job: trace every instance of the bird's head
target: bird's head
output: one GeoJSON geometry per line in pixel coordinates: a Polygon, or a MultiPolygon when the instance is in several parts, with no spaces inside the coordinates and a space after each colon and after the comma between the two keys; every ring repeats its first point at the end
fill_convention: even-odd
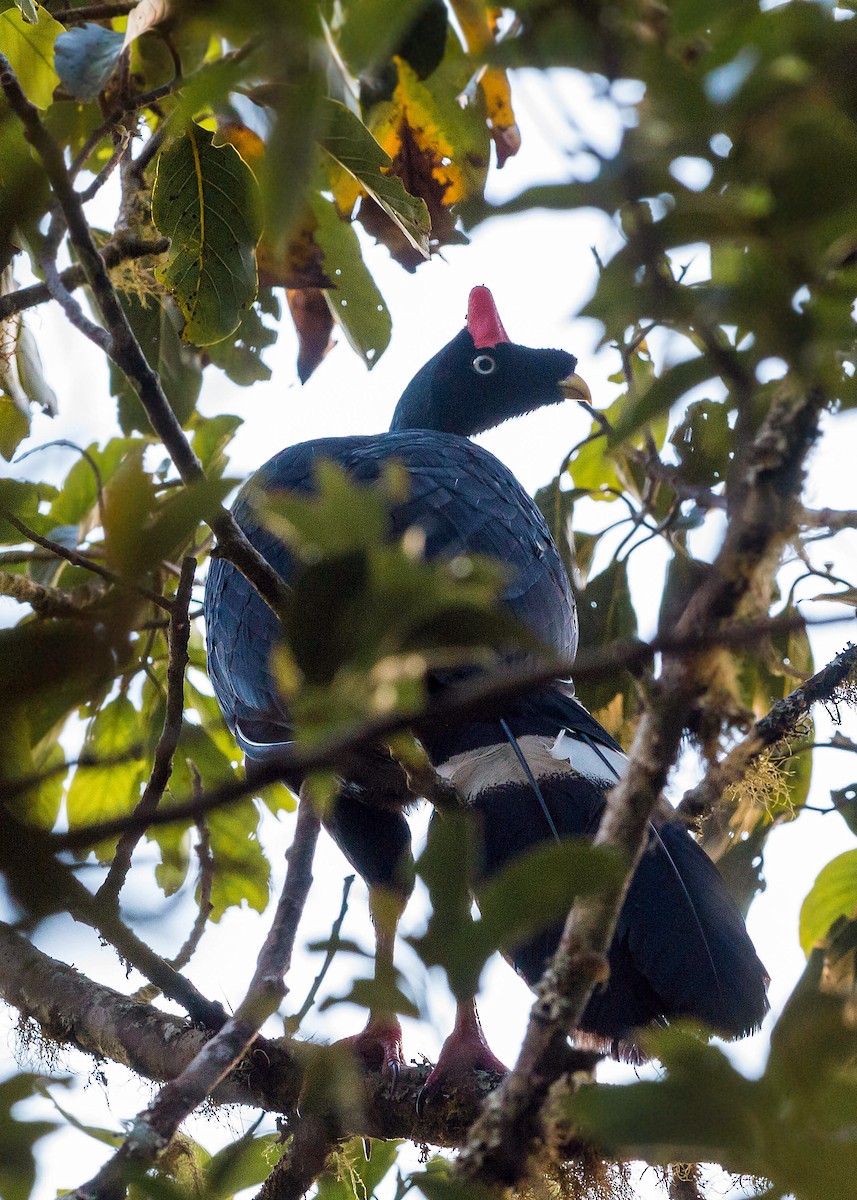
{"type": "Polygon", "coordinates": [[[400,397],[390,430],[423,429],[469,436],[491,429],[508,419],[566,399],[591,400],[588,386],[575,372],[576,358],[563,350],[534,349],[512,343],[504,329],[489,288],[479,285],[470,292],[466,327],[419,370],[400,397]]]}

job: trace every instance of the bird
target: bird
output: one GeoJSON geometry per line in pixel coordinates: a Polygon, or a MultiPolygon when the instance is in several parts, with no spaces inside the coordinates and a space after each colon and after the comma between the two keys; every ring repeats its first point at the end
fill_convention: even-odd
{"type": "MultiPolygon", "coordinates": [[[[505,563],[509,575],[502,602],[558,660],[573,661],[579,637],[575,595],[556,546],[536,505],[507,468],[470,437],[534,410],[572,398],[588,405],[592,397],[572,355],[562,350],[529,348],[510,341],[488,287],[471,289],[465,327],[418,371],[402,393],[387,433],[313,440],[282,450],[253,475],[234,503],[234,516],[252,543],[289,584],[300,569],[288,549],[257,517],[253,497],[269,489],[313,493],[318,462],[329,459],[360,484],[374,482],[394,459],[407,472],[409,495],[390,510],[390,537],[396,539],[415,526],[423,530],[427,560],[482,553],[505,563]]],[[[714,864],[665,802],[651,822],[649,841],[627,893],[609,954],[610,978],[593,993],[574,1035],[579,1044],[633,1057],[638,1029],[680,1018],[693,1019],[730,1038],[757,1028],[766,1012],[767,975],[714,864]]],[[[478,875],[486,881],[531,847],[547,840],[595,836],[609,790],[627,761],[621,747],[579,702],[569,679],[556,679],[478,719],[416,730],[436,771],[456,787],[482,830],[478,875]]],[[[271,670],[270,653],[281,634],[276,617],[231,563],[214,558],[208,576],[204,602],[209,674],[224,717],[244,754],[247,775],[276,762],[293,737],[292,719],[271,670]]],[[[414,867],[406,811],[413,800],[402,772],[380,751],[350,766],[324,816],[325,827],[366,883],[376,934],[376,978],[390,977],[396,926],[413,887],[414,867]]],[[[456,1021],[423,1092],[429,1098],[473,1069],[506,1070],[486,1043],[472,996],[458,1001],[456,1021]]],[[[394,1014],[370,1010],[367,1026],[348,1043],[367,1066],[395,1073],[404,1065],[401,1028],[394,1014]]],[[[553,926],[506,952],[528,984],[535,986],[556,946],[560,930],[553,926]]],[[[285,782],[296,788],[301,779],[285,775],[285,782]]]]}

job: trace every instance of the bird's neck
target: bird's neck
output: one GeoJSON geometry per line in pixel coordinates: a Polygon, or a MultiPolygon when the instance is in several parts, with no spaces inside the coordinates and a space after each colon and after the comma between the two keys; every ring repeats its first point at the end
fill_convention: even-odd
{"type": "Polygon", "coordinates": [[[456,341],[460,339],[472,347],[472,340],[465,330],[451,343],[426,363],[412,379],[401,395],[390,426],[390,432],[416,429],[470,436],[500,422],[495,418],[485,418],[485,414],[474,410],[472,406],[456,402],[459,391],[448,378],[448,356],[456,341]]]}

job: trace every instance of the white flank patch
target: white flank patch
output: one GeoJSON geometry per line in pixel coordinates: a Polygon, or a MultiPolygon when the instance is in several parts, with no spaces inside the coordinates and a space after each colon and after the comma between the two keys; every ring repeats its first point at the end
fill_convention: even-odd
{"type": "MultiPolygon", "coordinates": [[[[623,771],[627,763],[626,755],[599,745],[603,758],[587,743],[582,741],[568,731],[563,729],[551,745],[549,739],[533,735],[524,735],[518,739],[519,746],[534,777],[538,780],[567,773],[583,777],[602,787],[609,788],[623,771]],[[617,776],[613,775],[611,768],[615,768],[617,776]]],[[[514,750],[508,743],[500,743],[457,754],[438,767],[438,773],[454,785],[465,798],[472,802],[482,793],[510,783],[527,783],[526,776],[514,750]]]]}
{"type": "Polygon", "coordinates": [[[554,758],[568,763],[576,773],[596,783],[610,786],[624,773],[628,760],[625,754],[602,745],[596,749],[567,730],[562,730],[549,751],[554,758]]]}

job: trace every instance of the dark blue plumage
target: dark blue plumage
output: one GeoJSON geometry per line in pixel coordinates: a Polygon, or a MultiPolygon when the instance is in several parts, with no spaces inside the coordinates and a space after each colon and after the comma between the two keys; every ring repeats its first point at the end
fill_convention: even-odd
{"type": "MultiPolygon", "coordinates": [[[[651,822],[649,842],[629,888],[609,953],[610,981],[591,996],[579,1028],[609,1043],[628,1041],[636,1029],[684,1016],[729,1037],[742,1036],[759,1025],[766,1010],[766,973],[753,948],[740,913],[712,862],[665,803],[651,822]]],[[[559,683],[528,696],[505,710],[506,723],[525,752],[549,815],[541,815],[527,790],[494,720],[449,733],[440,744],[429,739],[428,748],[442,772],[460,784],[480,818],[482,875],[490,877],[531,847],[554,836],[593,839],[604,811],[606,793],[624,766],[620,747],[559,683]],[[464,766],[488,751],[489,759],[481,775],[464,766]],[[503,757],[513,782],[495,782],[503,757]]],[[[526,945],[507,948],[518,971],[532,985],[538,981],[555,950],[562,928],[558,925],[544,930],[526,945]]]]}
{"type": "MultiPolygon", "coordinates": [[[[408,470],[410,495],[391,512],[391,536],[396,539],[414,524],[425,532],[428,559],[477,552],[506,563],[511,577],[504,595],[506,606],[546,644],[571,659],[577,647],[577,619],[574,598],[562,563],[539,510],[503,464],[487,451],[456,435],[413,430],[374,436],[316,440],[283,450],[259,470],[234,504],[234,515],[253,543],[287,581],[293,579],[296,566],[286,546],[256,520],[251,495],[261,488],[307,492],[314,488],[314,464],[322,458],[335,460],[356,482],[376,481],[385,463],[395,460],[408,470]]],[[[230,727],[239,732],[252,758],[249,742],[276,743],[290,737],[289,716],[260,647],[272,647],[278,634],[275,615],[230,564],[215,559],[210,570],[205,605],[209,647],[209,671],[219,701],[230,727]]]]}
{"type": "MultiPolygon", "coordinates": [[[[405,465],[411,492],[391,513],[391,538],[416,524],[424,531],[429,559],[478,552],[501,560],[511,571],[503,602],[543,643],[568,660],[577,648],[576,603],[559,555],[539,511],[508,470],[493,455],[469,442],[466,436],[567,396],[587,397],[571,356],[559,351],[535,351],[509,343],[487,289],[473,289],[466,328],[416,375],[399,403],[389,434],[319,440],[283,450],[257,473],[235,503],[234,515],[253,543],[288,582],[297,570],[287,548],[254,516],[251,494],[259,489],[313,490],[315,462],[331,458],[356,481],[371,482],[391,459],[405,465]]],[[[641,1026],[686,1015],[735,1037],[758,1025],[766,1010],[766,975],[716,869],[666,806],[653,823],[651,837],[621,913],[610,956],[611,980],[591,998],[580,1029],[605,1044],[619,1044],[641,1026]]],[[[483,820],[483,873],[490,876],[528,847],[553,835],[594,837],[609,789],[623,763],[621,748],[572,696],[570,686],[558,681],[464,726],[417,728],[432,761],[452,780],[483,820]]],[[[238,572],[221,559],[212,562],[204,600],[210,674],[222,710],[245,753],[249,775],[255,762],[273,761],[291,735],[289,713],[276,687],[268,661],[279,630],[272,613],[238,572]]],[[[403,812],[410,798],[401,775],[381,750],[356,762],[342,783],[325,825],[371,889],[384,888],[405,900],[414,880],[409,831],[403,812]]],[[[464,1005],[432,1079],[435,1084],[465,1065],[499,1066],[484,1043],[473,1006],[464,1005]]],[[[401,1062],[401,1032],[391,1014],[370,1014],[370,1024],[354,1046],[367,1060],[392,1067],[401,1062]]],[[[559,929],[547,929],[525,946],[509,948],[518,969],[531,984],[538,979],[557,942],[559,929]]],[[[378,959],[392,963],[392,929],[378,926],[378,959]]]]}

